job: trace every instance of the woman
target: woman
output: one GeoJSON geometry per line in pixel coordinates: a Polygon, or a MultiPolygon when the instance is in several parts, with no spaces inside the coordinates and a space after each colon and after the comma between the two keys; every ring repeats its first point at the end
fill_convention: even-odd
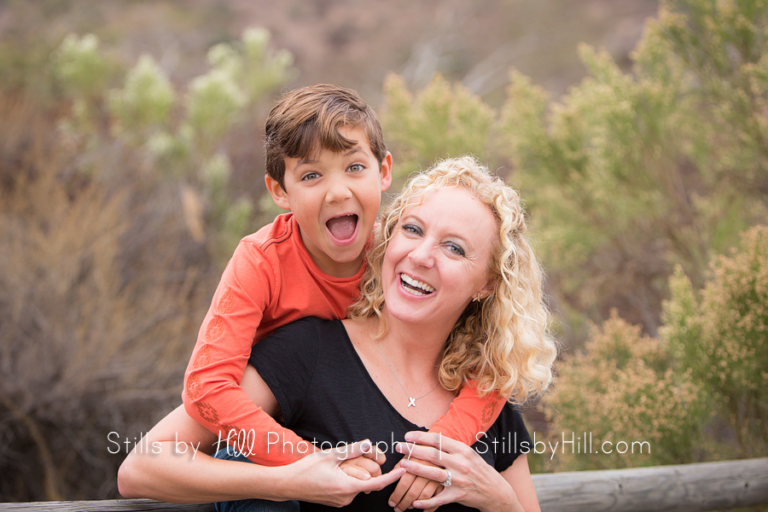
{"type": "MultiPolygon", "coordinates": [[[[120,471],[120,493],[173,501],[215,501],[257,497],[275,500],[295,499],[336,505],[350,502],[357,509],[388,508],[389,491],[355,494],[389,485],[405,470],[429,479],[442,491],[431,499],[413,502],[415,507],[428,508],[454,502],[481,509],[539,510],[525,457],[527,435],[517,412],[508,406],[475,449],[419,431],[444,415],[461,385],[472,379],[482,392],[495,390],[519,404],[548,386],[556,348],[546,332],[548,315],[541,296],[541,270],[525,237],[525,221],[516,192],[493,177],[471,157],[446,160],[413,179],[383,215],[363,282],[362,298],[350,309],[350,319],[331,323],[309,318],[287,326],[254,347],[253,366],[241,383],[255,402],[305,438],[321,443],[321,447],[367,437],[384,451],[383,475],[355,482],[338,469],[342,458],[358,457],[362,446],[313,455],[285,468],[268,468],[200,457],[192,465],[164,454],[154,459],[130,456],[120,471]],[[498,446],[514,432],[517,441],[505,449],[498,446]],[[390,470],[404,449],[408,456],[397,469],[390,470]],[[278,474],[290,478],[286,484],[270,485],[278,474]],[[330,489],[321,489],[313,479],[322,476],[330,489]],[[187,478],[179,475],[178,469],[195,467],[187,478]],[[257,488],[254,478],[264,479],[263,488],[257,488]],[[205,480],[216,471],[215,484],[205,480]],[[418,446],[395,443],[404,439],[418,446]]],[[[184,416],[182,408],[171,414],[148,434],[148,443],[159,440],[169,444],[175,435],[188,442],[210,444],[212,435],[184,416]]],[[[316,508],[304,503],[301,510],[316,508]]]]}

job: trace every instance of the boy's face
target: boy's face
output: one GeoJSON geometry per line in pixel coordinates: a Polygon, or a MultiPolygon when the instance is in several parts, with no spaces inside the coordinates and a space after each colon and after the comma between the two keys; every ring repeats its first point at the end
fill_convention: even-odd
{"type": "Polygon", "coordinates": [[[391,154],[387,154],[379,170],[379,163],[371,150],[363,128],[341,127],[338,132],[346,138],[357,142],[353,147],[340,153],[324,150],[315,156],[316,160],[292,158],[285,158],[284,190],[272,177],[266,176],[267,186],[276,204],[293,212],[300,227],[303,242],[320,269],[330,275],[338,277],[350,277],[358,271],[363,260],[365,247],[378,213],[382,192],[389,187],[391,180],[391,154]]]}

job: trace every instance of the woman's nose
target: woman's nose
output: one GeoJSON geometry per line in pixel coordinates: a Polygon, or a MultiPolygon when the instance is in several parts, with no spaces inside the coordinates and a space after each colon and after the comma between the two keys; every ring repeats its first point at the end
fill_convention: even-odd
{"type": "Polygon", "coordinates": [[[429,240],[425,238],[409,253],[409,257],[413,264],[423,267],[430,268],[434,265],[434,260],[433,245],[429,240]]]}

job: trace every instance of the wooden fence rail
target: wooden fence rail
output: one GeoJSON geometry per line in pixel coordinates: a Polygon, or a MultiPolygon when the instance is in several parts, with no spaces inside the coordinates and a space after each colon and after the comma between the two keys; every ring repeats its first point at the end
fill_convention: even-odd
{"type": "Polygon", "coordinates": [[[543,474],[533,476],[542,511],[583,512],[637,512],[641,511],[696,512],[768,504],[768,458],[733,461],[663,466],[632,469],[543,474]]]}
{"type": "MultiPolygon", "coordinates": [[[[641,511],[696,512],[768,504],[768,458],[746,460],[615,470],[574,472],[532,475],[543,512],[637,512],[641,511]]],[[[145,500],[110,500],[98,501],[15,503],[0,503],[0,511],[70,511],[87,512],[182,511],[209,512],[213,510],[212,505],[177,505],[145,500]]]]}

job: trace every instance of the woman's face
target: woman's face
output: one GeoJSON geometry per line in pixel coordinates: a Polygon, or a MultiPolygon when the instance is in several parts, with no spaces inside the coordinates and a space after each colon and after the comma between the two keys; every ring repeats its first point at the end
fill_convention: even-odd
{"type": "Polygon", "coordinates": [[[491,288],[489,269],[493,248],[498,236],[497,223],[492,211],[464,187],[451,187],[434,191],[415,197],[405,209],[386,250],[382,270],[383,292],[388,313],[401,320],[418,323],[437,322],[452,326],[475,294],[487,295],[491,288]]]}

